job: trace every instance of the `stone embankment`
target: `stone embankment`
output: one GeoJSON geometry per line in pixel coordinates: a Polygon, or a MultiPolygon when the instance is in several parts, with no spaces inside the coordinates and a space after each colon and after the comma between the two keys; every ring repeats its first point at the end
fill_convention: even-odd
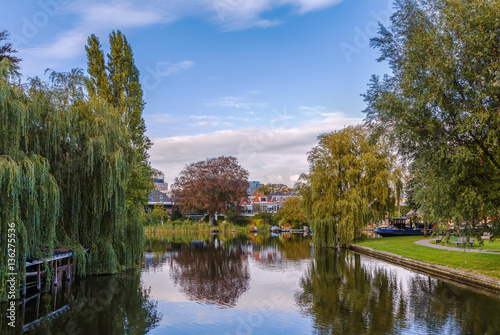
{"type": "Polygon", "coordinates": [[[376,258],[434,276],[450,280],[485,290],[499,294],[500,294],[500,280],[456,269],[451,268],[444,266],[436,265],[415,260],[391,253],[370,248],[358,245],[352,245],[351,249],[356,252],[376,258]]]}

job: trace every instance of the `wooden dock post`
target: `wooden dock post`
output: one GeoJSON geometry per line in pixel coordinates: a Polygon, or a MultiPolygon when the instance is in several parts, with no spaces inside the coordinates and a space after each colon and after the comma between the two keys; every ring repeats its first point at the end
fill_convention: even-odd
{"type": "Polygon", "coordinates": [[[41,275],[40,262],[37,266],[37,290],[40,291],[41,289],[41,275]]]}
{"type": "Polygon", "coordinates": [[[57,286],[58,281],[57,280],[58,264],[57,266],[58,261],[56,259],[54,262],[54,274],[53,285],[56,286],[57,286]]]}
{"type": "Polygon", "coordinates": [[[71,279],[71,258],[70,256],[67,260],[67,280],[70,281],[71,279]]]}

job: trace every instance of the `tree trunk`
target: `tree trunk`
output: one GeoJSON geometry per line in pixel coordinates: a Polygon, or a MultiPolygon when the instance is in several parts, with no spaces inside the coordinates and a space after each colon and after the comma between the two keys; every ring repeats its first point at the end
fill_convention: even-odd
{"type": "Polygon", "coordinates": [[[214,223],[215,219],[214,221],[215,216],[213,212],[209,212],[209,223],[212,227],[214,224],[214,223]]]}

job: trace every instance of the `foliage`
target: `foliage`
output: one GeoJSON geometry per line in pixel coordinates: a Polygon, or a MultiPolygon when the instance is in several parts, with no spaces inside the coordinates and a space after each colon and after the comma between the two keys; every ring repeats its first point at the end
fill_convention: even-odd
{"type": "Polygon", "coordinates": [[[365,95],[367,119],[371,127],[379,133],[388,134],[398,146],[399,153],[411,164],[410,170],[414,177],[414,200],[431,219],[445,221],[452,219],[459,223],[474,225],[485,223],[488,216],[497,217],[500,204],[500,113],[500,87],[498,83],[498,50],[500,22],[498,18],[499,5],[497,1],[469,0],[401,0],[396,2],[396,11],[391,18],[391,27],[380,27],[379,35],[370,43],[382,53],[379,61],[388,61],[393,75],[382,78],[373,77],[368,91],[365,95]]]}
{"type": "Polygon", "coordinates": [[[182,216],[182,215],[178,209],[174,209],[172,210],[171,219],[173,221],[175,221],[183,217],[182,216]]]}
{"type": "Polygon", "coordinates": [[[163,224],[165,223],[165,219],[169,217],[167,211],[163,205],[159,204],[155,204],[153,209],[150,213],[146,214],[147,216],[147,225],[156,225],[163,224]]]}
{"type": "Polygon", "coordinates": [[[280,223],[278,224],[285,225],[286,223],[290,223],[293,229],[299,229],[306,225],[307,225],[307,219],[304,210],[301,206],[302,199],[298,197],[291,197],[285,202],[283,204],[276,214],[276,221],[280,223]]]}
{"type": "MultiPolygon", "coordinates": [[[[19,58],[14,56],[13,54],[17,53],[17,50],[13,49],[12,44],[13,43],[5,43],[2,45],[0,45],[0,62],[1,62],[5,59],[9,60],[10,62],[10,69],[15,73],[17,73],[19,69],[20,69],[19,64],[22,60],[19,58]]],[[[6,40],[8,40],[10,35],[5,29],[4,31],[0,31],[0,42],[6,40]]]]}
{"type": "MultiPolygon", "coordinates": [[[[54,177],[50,172],[50,165],[46,158],[34,152],[30,152],[28,135],[33,129],[33,122],[40,116],[30,108],[29,100],[20,86],[13,85],[5,80],[9,72],[10,62],[4,59],[0,63],[0,105],[1,111],[0,134],[0,192],[1,198],[0,205],[1,211],[0,234],[0,274],[17,272],[24,279],[25,269],[25,257],[38,254],[41,247],[47,247],[50,251],[54,248],[55,233],[60,207],[60,191],[54,177]],[[7,258],[9,246],[16,246],[15,262],[9,269],[7,258]]],[[[0,301],[5,300],[7,296],[6,283],[7,277],[2,275],[0,279],[0,301]]]]}
{"type": "Polygon", "coordinates": [[[255,219],[259,219],[265,222],[271,226],[275,225],[277,221],[276,220],[275,215],[272,213],[266,212],[262,212],[257,214],[256,214],[252,217],[255,219]]]}
{"type": "MultiPolygon", "coordinates": [[[[16,246],[16,268],[19,272],[19,278],[23,278],[26,257],[40,257],[40,248],[47,247],[50,253],[54,246],[66,246],[74,250],[79,274],[91,274],[112,273],[136,266],[140,261],[144,232],[142,224],[144,208],[142,200],[151,182],[151,169],[139,169],[133,162],[141,161],[133,153],[138,151],[129,126],[115,106],[111,105],[101,96],[88,94],[84,82],[83,72],[77,69],[64,73],[50,72],[50,81],[46,83],[33,77],[25,87],[7,81],[10,72],[8,60],[4,59],[0,67],[0,183],[2,215],[0,225],[2,232],[7,232],[8,226],[15,224],[16,246]],[[140,185],[130,180],[148,181],[140,185]],[[132,191],[131,184],[139,187],[132,191]]],[[[3,250],[0,259],[2,273],[13,272],[6,269],[7,245],[7,234],[1,234],[0,245],[3,250]]],[[[0,281],[0,301],[5,299],[5,276],[0,281]]]]}
{"type": "Polygon", "coordinates": [[[216,158],[209,158],[204,161],[193,163],[186,165],[174,182],[173,189],[180,197],[177,201],[184,211],[196,210],[201,211],[207,211],[209,214],[209,222],[213,226],[215,213],[226,213],[230,208],[233,212],[238,213],[240,209],[238,204],[241,198],[246,196],[245,190],[248,186],[248,171],[241,167],[238,163],[236,157],[230,157],[223,156],[216,158]]]}
{"type": "Polygon", "coordinates": [[[132,49],[125,36],[118,30],[111,33],[109,37],[111,52],[107,55],[108,61],[106,65],[100,43],[98,38],[92,34],[88,39],[88,43],[86,47],[88,63],[88,72],[90,76],[85,82],[89,95],[100,97],[107,101],[121,116],[126,126],[130,142],[124,154],[129,165],[131,166],[125,189],[128,202],[132,204],[145,203],[149,194],[153,189],[153,184],[151,176],[157,176],[161,173],[151,168],[148,162],[149,155],[147,151],[152,145],[150,140],[145,134],[146,129],[142,113],[144,108],[143,93],[139,80],[139,72],[134,62],[132,49]]]}
{"type": "Polygon", "coordinates": [[[398,171],[395,167],[395,160],[383,143],[371,143],[368,138],[368,130],[360,126],[355,126],[319,136],[319,144],[309,152],[308,159],[310,166],[308,175],[302,175],[298,186],[303,197],[303,205],[306,216],[314,232],[313,243],[320,247],[347,247],[360,235],[361,229],[373,220],[383,218],[387,210],[394,206],[395,202],[394,194],[399,194],[398,185],[398,171]]]}
{"type": "Polygon", "coordinates": [[[283,184],[277,184],[269,183],[259,187],[255,192],[254,190],[254,195],[258,193],[262,193],[266,195],[270,195],[272,193],[277,192],[281,192],[287,194],[291,192],[291,190],[287,185],[283,184]]]}

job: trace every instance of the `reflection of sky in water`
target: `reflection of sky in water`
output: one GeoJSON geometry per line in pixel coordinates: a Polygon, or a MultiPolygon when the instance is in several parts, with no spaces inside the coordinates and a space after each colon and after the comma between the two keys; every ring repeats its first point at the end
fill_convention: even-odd
{"type": "Polygon", "coordinates": [[[220,308],[216,306],[192,301],[183,293],[181,288],[172,281],[170,274],[171,268],[169,259],[163,258],[165,262],[152,270],[143,272],[142,277],[143,287],[151,287],[151,297],[158,301],[158,310],[164,315],[159,326],[149,334],[190,334],[195,333],[208,334],[307,334],[312,332],[311,320],[300,312],[295,303],[294,292],[299,289],[299,281],[305,270],[310,263],[310,259],[291,262],[283,258],[278,248],[267,248],[257,253],[250,249],[243,257],[243,262],[247,262],[250,274],[250,279],[247,291],[239,297],[235,306],[231,308],[220,308]]]}
{"type": "MultiPolygon", "coordinates": [[[[351,334],[355,335],[418,334],[500,334],[500,296],[434,278],[348,251],[335,251],[331,249],[311,249],[309,240],[296,235],[289,239],[236,236],[227,237],[223,243],[215,243],[214,238],[197,236],[197,240],[205,237],[205,242],[189,244],[190,236],[177,237],[185,243],[170,243],[167,236],[148,241],[147,250],[144,254],[144,267],[141,272],[134,271],[108,276],[92,276],[81,278],[65,291],[60,291],[56,302],[50,295],[45,295],[41,304],[28,304],[24,315],[19,306],[18,313],[26,317],[18,322],[26,324],[41,316],[45,316],[64,305],[70,306],[63,313],[49,319],[30,333],[35,335],[58,334],[98,335],[103,334],[309,334],[351,334]],[[78,331],[66,330],[71,326],[78,331]]],[[[0,318],[0,334],[6,333],[6,325],[0,318]]],[[[6,310],[5,304],[0,304],[0,309],[6,310]]]]}
{"type": "Polygon", "coordinates": [[[143,288],[151,287],[151,299],[158,301],[158,310],[163,316],[158,327],[152,330],[150,334],[307,334],[315,333],[382,334],[427,334],[431,333],[452,334],[468,333],[465,329],[472,329],[471,333],[496,334],[494,329],[500,329],[499,321],[500,301],[498,297],[426,276],[395,265],[365,256],[356,256],[351,252],[337,254],[331,253],[326,257],[314,255],[307,240],[303,240],[304,245],[294,245],[302,251],[286,249],[286,243],[265,245],[246,243],[240,245],[220,246],[212,250],[217,260],[207,259],[208,263],[214,261],[213,266],[221,264],[235,270],[233,282],[241,271],[244,275],[244,289],[235,290],[231,304],[217,304],[212,297],[205,299],[206,288],[220,282],[206,273],[202,273],[193,281],[193,268],[197,269],[199,262],[192,260],[204,254],[189,248],[161,253],[149,253],[145,255],[147,266],[141,276],[143,288]],[[223,249],[232,251],[230,262],[219,255],[223,249]],[[356,326],[350,329],[341,324],[351,322],[356,326]],[[186,283],[182,280],[190,282],[188,286],[190,294],[185,293],[186,283]],[[496,315],[488,320],[483,314],[496,315]],[[177,270],[177,283],[172,279],[177,270]],[[196,284],[204,287],[196,292],[196,284]],[[287,259],[286,254],[293,255],[294,259],[287,259]]]}

